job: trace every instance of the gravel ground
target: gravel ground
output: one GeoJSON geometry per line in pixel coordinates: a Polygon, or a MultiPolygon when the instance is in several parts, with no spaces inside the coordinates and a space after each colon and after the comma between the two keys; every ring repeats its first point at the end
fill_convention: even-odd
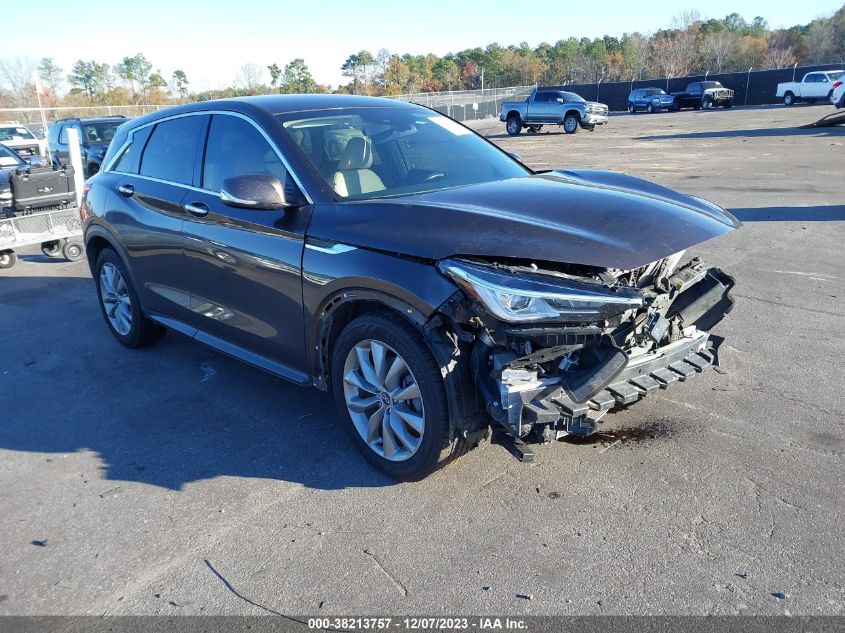
{"type": "Polygon", "coordinates": [[[160,346],[144,351],[124,350],[113,341],[102,321],[87,268],[25,251],[17,267],[0,274],[0,614],[263,614],[227,588],[222,575],[243,597],[288,614],[845,614],[845,539],[841,530],[845,495],[845,404],[842,367],[845,360],[843,146],[845,129],[798,130],[795,126],[820,118],[830,108],[817,106],[612,117],[608,127],[571,136],[556,132],[508,138],[498,120],[472,124],[533,167],[620,169],[717,202],[745,221],[743,229],[694,250],[737,277],[736,308],[716,332],[726,338],[719,367],[610,416],[593,438],[539,447],[534,465],[518,463],[501,446],[485,445],[442,472],[418,484],[395,484],[371,470],[349,442],[325,393],[296,388],[171,334],[160,346]]]}

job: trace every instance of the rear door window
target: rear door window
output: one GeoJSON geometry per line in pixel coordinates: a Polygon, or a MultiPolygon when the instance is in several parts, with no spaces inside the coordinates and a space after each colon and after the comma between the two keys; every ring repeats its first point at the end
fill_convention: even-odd
{"type": "Polygon", "coordinates": [[[192,184],[195,167],[197,144],[203,122],[203,116],[184,116],[159,123],[155,126],[143,152],[140,164],[140,175],[180,184],[192,184]]]}

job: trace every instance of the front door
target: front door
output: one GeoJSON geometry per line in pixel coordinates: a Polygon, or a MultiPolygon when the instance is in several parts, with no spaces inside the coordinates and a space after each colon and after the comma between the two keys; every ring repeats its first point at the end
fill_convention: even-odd
{"type": "Polygon", "coordinates": [[[277,149],[250,119],[233,114],[213,114],[208,131],[199,190],[192,191],[185,201],[186,215],[183,225],[192,296],[192,324],[201,332],[198,337],[211,336],[230,345],[301,371],[305,368],[304,337],[301,278],[301,265],[305,233],[310,217],[310,206],[283,211],[253,210],[229,207],[220,200],[220,191],[226,178],[255,173],[270,173],[286,183],[287,171],[277,149]]]}

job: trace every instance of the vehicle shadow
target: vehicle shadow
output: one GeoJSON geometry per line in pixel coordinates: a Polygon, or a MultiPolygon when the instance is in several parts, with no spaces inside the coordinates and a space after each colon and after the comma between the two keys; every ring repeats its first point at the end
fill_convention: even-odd
{"type": "Polygon", "coordinates": [[[756,138],[779,137],[810,136],[823,137],[827,136],[840,137],[845,137],[845,126],[810,128],[786,128],[782,127],[729,130],[719,130],[670,134],[662,134],[634,137],[634,140],[645,141],[652,141],[682,139],[690,140],[699,139],[734,138],[756,138]]]}
{"type": "Polygon", "coordinates": [[[845,205],[830,205],[828,206],[788,207],[735,208],[729,210],[736,218],[743,222],[788,221],[845,221],[845,205]]]}
{"type": "Polygon", "coordinates": [[[1,342],[3,363],[0,380],[0,449],[50,454],[93,451],[101,462],[101,476],[108,480],[131,481],[177,490],[190,482],[222,476],[258,478],[300,483],[309,488],[331,490],[352,487],[382,487],[396,483],[375,471],[357,452],[334,408],[330,395],[316,390],[297,387],[210,350],[171,332],[155,347],[139,350],[124,349],[111,336],[103,323],[90,278],[58,277],[5,277],[0,280],[0,329],[17,334],[1,342]]]}

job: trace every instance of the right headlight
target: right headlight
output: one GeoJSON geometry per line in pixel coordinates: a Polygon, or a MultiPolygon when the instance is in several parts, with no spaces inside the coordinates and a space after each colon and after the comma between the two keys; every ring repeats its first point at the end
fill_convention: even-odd
{"type": "Polygon", "coordinates": [[[516,274],[479,264],[455,260],[443,260],[438,265],[440,271],[450,277],[489,312],[499,320],[512,323],[540,321],[589,322],[601,321],[643,305],[643,298],[638,289],[623,287],[612,288],[596,282],[531,274],[516,274]]]}

